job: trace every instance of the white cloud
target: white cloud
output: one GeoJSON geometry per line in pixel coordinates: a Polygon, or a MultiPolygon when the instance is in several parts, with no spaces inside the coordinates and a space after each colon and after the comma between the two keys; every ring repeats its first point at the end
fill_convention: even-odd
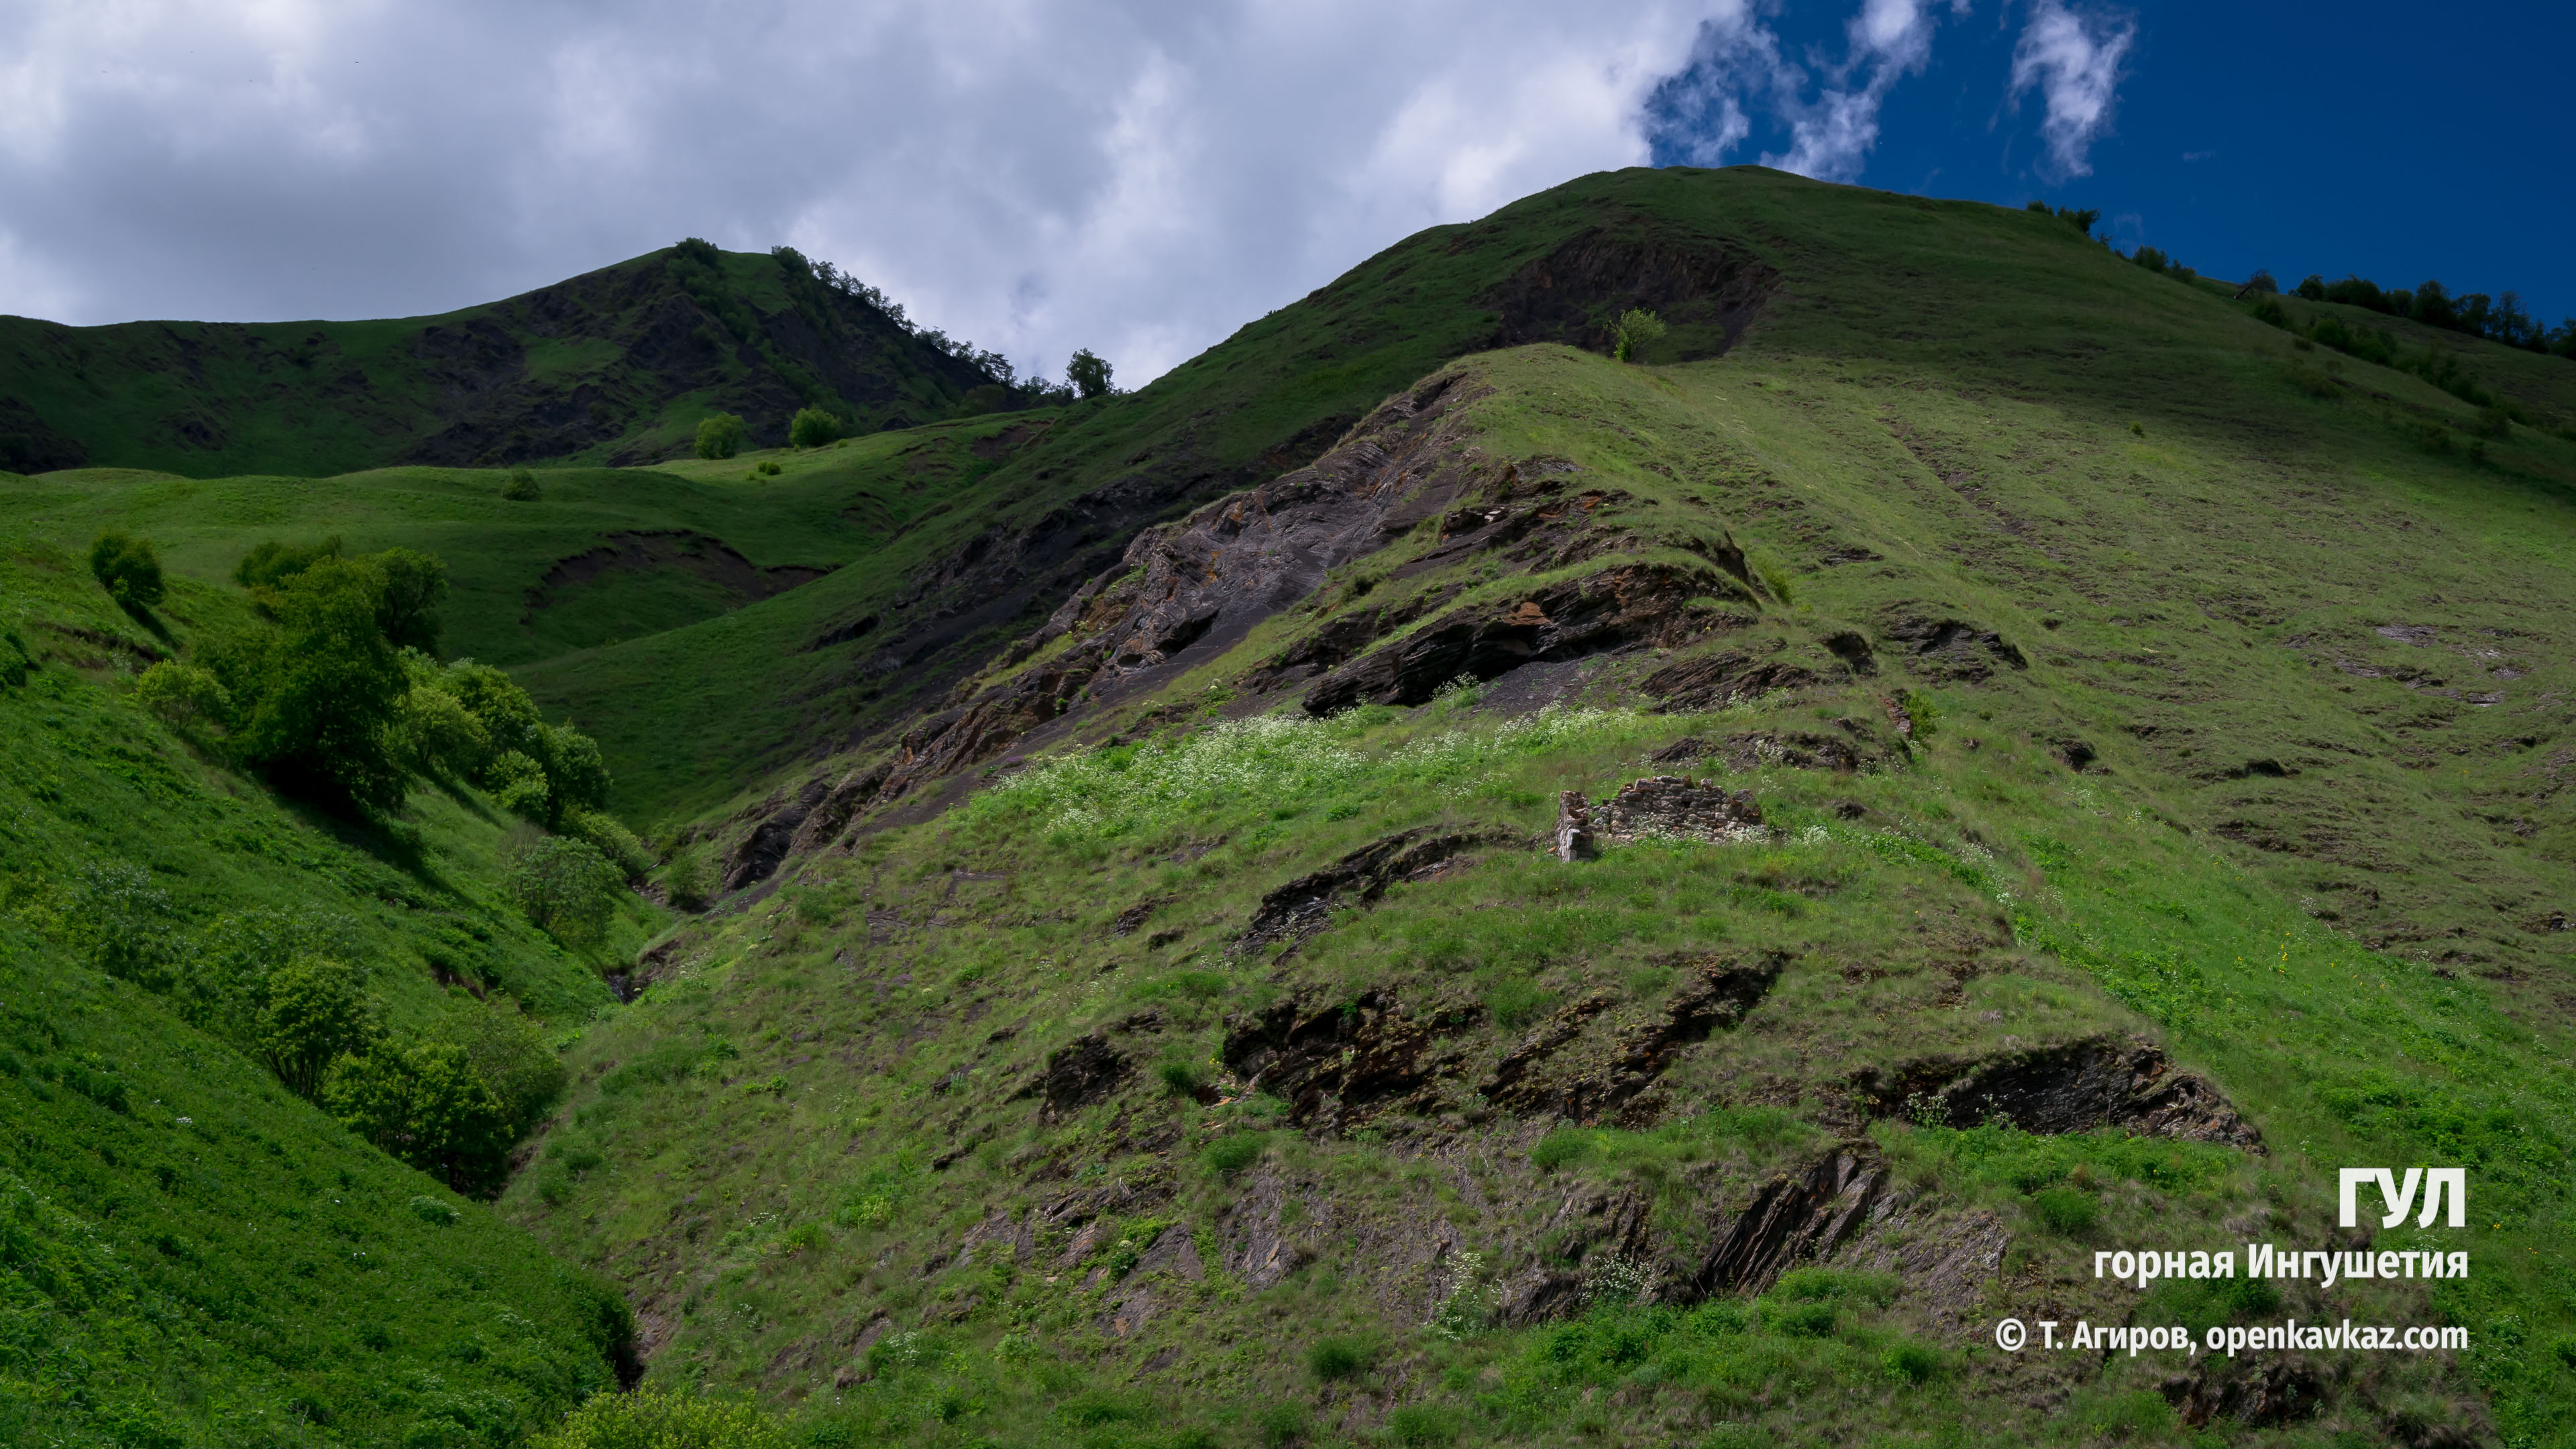
{"type": "MultiPolygon", "coordinates": [[[[1572,176],[1647,160],[1639,102],[1687,57],[1702,19],[1742,17],[1742,0],[1617,0],[1575,8],[1540,0],[1427,0],[1403,7],[1349,0],[634,0],[619,6],[474,0],[420,7],[381,0],[267,0],[217,9],[183,0],[22,0],[0,17],[0,309],[89,323],[155,315],[242,319],[430,313],[521,291],[694,234],[743,249],[785,241],[886,288],[926,321],[1054,374],[1077,345],[1110,355],[1123,382],[1141,382],[1423,225],[1468,219],[1572,176]]],[[[1852,34],[1877,67],[1921,24],[1913,0],[1870,0],[1852,34]]]]}
{"type": "MultiPolygon", "coordinates": [[[[1879,136],[1878,114],[1896,82],[1927,64],[1936,17],[1922,0],[1865,0],[1845,28],[1845,54],[1839,62],[1814,61],[1818,74],[1785,58],[1777,34],[1746,3],[1731,4],[1703,24],[1689,68],[1653,96],[1655,137],[1669,158],[1703,166],[1721,165],[1753,132],[1752,110],[1758,110],[1788,130],[1788,149],[1761,155],[1762,164],[1825,180],[1848,181],[1858,178],[1879,136]]],[[[1953,0],[1952,13],[1965,14],[1965,0],[1953,0]]]]}
{"type": "Polygon", "coordinates": [[[2041,132],[2049,153],[2048,168],[2062,179],[2092,174],[2088,154],[2093,141],[2109,126],[2123,61],[2137,34],[2135,22],[2126,16],[2076,13],[2059,0],[2033,0],[2029,19],[2017,45],[2013,63],[2012,94],[2017,98],[2035,86],[2046,102],[2041,132]]]}

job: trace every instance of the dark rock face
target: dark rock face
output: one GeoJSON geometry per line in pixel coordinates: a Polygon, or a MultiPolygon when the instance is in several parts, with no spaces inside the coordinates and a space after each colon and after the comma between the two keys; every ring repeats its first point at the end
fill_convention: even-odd
{"type": "Polygon", "coordinates": [[[1620,1030],[1604,1050],[1596,1049],[1554,1071],[1544,1066],[1583,1032],[1586,1023],[1614,1003],[1608,992],[1597,993],[1560,1010],[1503,1058],[1479,1089],[1491,1103],[1530,1115],[1548,1114],[1585,1122],[1612,1120],[1636,1126],[1658,1117],[1663,1104],[1655,1087],[1683,1047],[1707,1040],[1716,1030],[1732,1028],[1770,992],[1786,962],[1783,957],[1768,954],[1750,962],[1731,958],[1700,962],[1659,1011],[1620,1030]]]}
{"type": "Polygon", "coordinates": [[[2000,1115],[2025,1131],[2044,1134],[2079,1132],[2106,1125],[2140,1134],[2228,1144],[2260,1150],[2261,1136],[2205,1078],[2173,1068],[2162,1049],[2149,1041],[2102,1036],[2020,1050],[1976,1061],[1934,1060],[1906,1064],[1887,1074],[1872,1069],[1854,1080],[1875,1116],[1924,1112],[1926,1103],[1947,1126],[1966,1128],[2000,1115]]]}
{"type": "Polygon", "coordinates": [[[1293,1124],[1345,1130],[1389,1110],[1429,1107],[1438,1094],[1425,1090],[1458,1073],[1463,1054],[1441,1046],[1441,1039],[1474,1023],[1479,1013],[1473,1008],[1457,1008],[1417,1017],[1386,992],[1369,992],[1352,1002],[1284,1000],[1263,1012],[1231,1022],[1222,1055],[1228,1067],[1244,1075],[1248,1085],[1288,1100],[1293,1124]]]}
{"type": "Polygon", "coordinates": [[[1899,647],[1913,669],[1931,679],[1972,684],[1992,677],[1998,666],[2018,670],[2027,669],[2027,661],[2019,649],[1992,631],[1959,619],[1900,614],[1883,626],[1882,637],[1899,647]]]}
{"type": "Polygon", "coordinates": [[[1675,663],[1647,677],[1640,685],[1644,692],[1658,699],[1658,713],[1688,713],[1721,708],[1739,699],[1753,698],[1778,691],[1806,687],[1819,682],[1813,671],[1783,661],[1761,660],[1740,652],[1725,652],[1675,663]]]}
{"type": "Polygon", "coordinates": [[[1887,1169],[1872,1145],[1856,1143],[1820,1159],[1802,1173],[1778,1175],[1764,1186],[1698,1265],[1691,1284],[1701,1295],[1731,1291],[1762,1292],[1799,1260],[1827,1257],[1863,1226],[1887,1179],[1887,1169]]]}
{"type": "Polygon", "coordinates": [[[2233,1366],[2223,1359],[2204,1359],[2189,1374],[2173,1376],[2160,1387],[2184,1424],[2195,1429],[2215,1423],[2231,1423],[2247,1427],[2271,1427],[2315,1416],[2324,1403],[2324,1385],[2314,1366],[2302,1361],[2274,1361],[2233,1366]]]}
{"type": "Polygon", "coordinates": [[[777,806],[740,842],[727,865],[722,881],[725,891],[739,890],[769,878],[785,859],[800,828],[826,793],[820,781],[809,782],[795,800],[777,806]]]}
{"type": "Polygon", "coordinates": [[[1596,352],[1610,352],[1614,319],[1630,307],[1653,311],[1674,328],[1676,361],[1718,355],[1734,344],[1778,282],[1777,270],[1717,244],[1666,237],[1639,218],[1581,233],[1526,264],[1476,300],[1500,315],[1491,347],[1514,346],[1537,341],[1562,341],[1596,352]]]}
{"type": "Polygon", "coordinates": [[[1303,707],[1318,718],[1363,703],[1411,706],[1428,702],[1442,686],[1463,676],[1484,682],[1529,663],[1573,659],[1638,645],[1677,646],[1706,634],[1727,617],[1690,601],[1704,597],[1745,597],[1744,587],[1718,571],[1657,563],[1615,567],[1583,578],[1561,581],[1508,603],[1479,604],[1458,609],[1404,638],[1334,671],[1307,693],[1303,707]]]}
{"type": "Polygon", "coordinates": [[[1325,928],[1335,906],[1375,900],[1394,883],[1435,879],[1464,868],[1463,853],[1487,840],[1475,831],[1432,834],[1424,827],[1383,838],[1346,856],[1325,869],[1290,881],[1267,894],[1234,949],[1245,950],[1276,942],[1301,940],[1325,928]]]}
{"type": "Polygon", "coordinates": [[[1105,1034],[1095,1031],[1062,1046],[1049,1055],[1039,1083],[1049,1118],[1106,1100],[1133,1071],[1133,1063],[1110,1043],[1105,1034]]]}

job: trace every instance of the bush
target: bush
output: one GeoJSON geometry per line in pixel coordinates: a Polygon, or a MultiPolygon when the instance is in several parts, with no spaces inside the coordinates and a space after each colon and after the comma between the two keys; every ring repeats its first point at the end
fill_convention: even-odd
{"type": "Polygon", "coordinates": [[[342,961],[306,956],[279,967],[269,975],[259,1029],[259,1053],[282,1084],[304,1098],[315,1099],[333,1062],[344,1054],[363,1050],[372,1030],[372,1015],[362,994],[359,973],[342,961]]]}
{"type": "Polygon", "coordinates": [[[1197,1093],[1204,1081],[1204,1072],[1194,1061],[1174,1060],[1160,1063],[1156,1069],[1156,1075],[1168,1097],[1189,1097],[1197,1093]]]}
{"type": "Polygon", "coordinates": [[[525,468],[511,470],[499,496],[506,501],[540,501],[542,497],[540,485],[532,471],[525,468]]]}
{"type": "Polygon", "coordinates": [[[89,557],[91,572],[120,606],[130,609],[150,608],[162,602],[166,592],[162,570],[150,542],[113,530],[101,534],[94,542],[89,557]]]}
{"type": "Polygon", "coordinates": [[[1624,363],[1632,361],[1636,348],[1665,336],[1667,328],[1654,313],[1639,309],[1630,309],[1619,317],[1613,328],[1614,353],[1617,360],[1624,363]]]}
{"type": "Polygon", "coordinates": [[[2265,295],[2258,298],[2250,311],[2254,319],[2267,325],[2285,329],[2290,325],[2285,311],[2275,296],[2265,295]]]}
{"type": "Polygon", "coordinates": [[[152,665],[135,681],[135,701],[182,735],[194,735],[230,723],[233,705],[230,694],[213,674],[203,668],[173,660],[166,660],[152,665]]]}
{"type": "Polygon", "coordinates": [[[1220,1177],[1230,1177],[1253,1165],[1261,1159],[1266,1147],[1266,1135],[1258,1132],[1237,1132],[1214,1142],[1203,1151],[1202,1160],[1220,1177]]]}
{"type": "Polygon", "coordinates": [[[559,1096],[567,1080],[566,1068],[535,1022],[504,998],[487,1005],[465,1005],[432,1023],[423,1036],[428,1043],[459,1048],[494,1097],[514,1138],[534,1129],[559,1096]]]}
{"type": "Polygon", "coordinates": [[[672,908],[692,913],[702,911],[712,897],[716,883],[704,845],[691,844],[674,851],[661,873],[660,880],[666,900],[672,908]]]}
{"type": "Polygon", "coordinates": [[[809,407],[798,411],[791,420],[788,434],[791,445],[799,449],[823,447],[841,437],[842,422],[836,416],[819,408],[809,407]]]}
{"type": "Polygon", "coordinates": [[[1551,1171],[1590,1154],[1596,1146],[1595,1134],[1580,1128],[1560,1128],[1543,1135],[1531,1150],[1531,1161],[1542,1170],[1551,1171]]]}
{"type": "Polygon", "coordinates": [[[1394,1409],[1387,1417],[1387,1437],[1393,1443],[1410,1447],[1451,1444],[1459,1434],[1459,1420],[1453,1411],[1430,1405],[1410,1405],[1394,1409]]]}
{"type": "Polygon", "coordinates": [[[587,843],[558,836],[540,836],[515,848],[504,887],[534,923],[570,948],[599,944],[625,879],[624,872],[587,843]]]}
{"type": "Polygon", "coordinates": [[[697,426],[695,436],[695,453],[700,459],[716,460],[733,458],[738,452],[744,436],[744,422],[740,416],[728,413],[718,413],[703,419],[697,426]]]}
{"type": "Polygon", "coordinates": [[[657,862],[649,847],[620,821],[604,813],[577,808],[565,811],[564,832],[592,846],[622,869],[629,879],[640,880],[654,868],[657,862]]]}
{"type": "Polygon", "coordinates": [[[395,726],[407,766],[422,775],[470,779],[484,772],[492,757],[490,731],[452,694],[434,687],[426,687],[416,680],[400,703],[395,726]]]}
{"type": "Polygon", "coordinates": [[[506,750],[493,757],[485,771],[484,785],[503,808],[533,819],[544,819],[551,812],[551,795],[543,767],[533,758],[520,750],[506,750]]]}
{"type": "Polygon", "coordinates": [[[1939,1375],[1944,1365],[1938,1350],[1926,1345],[1906,1340],[1892,1347],[1883,1355],[1882,1362],[1890,1376],[1908,1383],[1921,1384],[1939,1375]]]}
{"type": "Polygon", "coordinates": [[[344,544],[337,534],[315,544],[302,546],[289,545],[273,539],[264,541],[255,547],[237,564],[233,577],[236,583],[256,593],[276,589],[322,560],[341,557],[344,544]]]}
{"type": "Polygon", "coordinates": [[[1295,1403],[1279,1403],[1263,1409],[1255,1416],[1254,1425],[1261,1443],[1271,1449],[1282,1449],[1307,1435],[1310,1415],[1304,1405],[1295,1403]]]}
{"type": "Polygon", "coordinates": [[[413,649],[435,655],[441,627],[436,611],[448,596],[449,586],[444,562],[436,556],[396,547],[367,557],[384,575],[378,606],[378,626],[386,641],[398,649],[413,649]]]}
{"type": "Polygon", "coordinates": [[[2035,1194],[2032,1203],[2033,1216],[2048,1230],[2067,1237],[2080,1237],[2090,1232],[2099,1216],[2099,1200],[2094,1194],[2073,1188],[2050,1188],[2035,1194]]]}
{"type": "Polygon", "coordinates": [[[624,1393],[599,1393],[590,1398],[552,1433],[535,1436],[530,1449],[788,1449],[788,1437],[767,1414],[749,1403],[660,1390],[648,1386],[624,1393]]]}
{"type": "Polygon", "coordinates": [[[498,1187],[503,1179],[510,1136],[505,1109],[473,1069],[464,1048],[430,1042],[399,1053],[383,1043],[364,1055],[343,1055],[333,1066],[322,1088],[322,1105],[352,1130],[389,1154],[442,1178],[453,1191],[482,1192],[498,1187]]]}
{"type": "Polygon", "coordinates": [[[776,460],[763,460],[754,466],[751,476],[754,478],[775,477],[783,474],[783,467],[776,460]]]}
{"type": "Polygon", "coordinates": [[[1308,1367],[1317,1378],[1329,1382],[1353,1378],[1366,1370],[1373,1356],[1367,1345],[1357,1340],[1346,1338],[1327,1338],[1316,1343],[1308,1352],[1308,1367]]]}
{"type": "Polygon", "coordinates": [[[421,1221],[440,1227],[453,1225],[463,1216],[453,1205],[435,1197],[420,1194],[409,1201],[408,1208],[421,1221]]]}

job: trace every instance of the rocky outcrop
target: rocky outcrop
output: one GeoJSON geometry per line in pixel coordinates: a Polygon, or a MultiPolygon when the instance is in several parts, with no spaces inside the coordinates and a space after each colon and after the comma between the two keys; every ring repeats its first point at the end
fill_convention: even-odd
{"type": "Polygon", "coordinates": [[[1762,814],[1750,791],[1729,792],[1713,784],[1705,785],[1686,777],[1656,776],[1631,782],[1597,808],[1580,791],[1562,791],[1554,842],[1557,855],[1566,862],[1589,858],[1604,844],[1631,844],[1648,840],[1691,840],[1715,843],[1759,839],[1765,830],[1762,814]]]}
{"type": "Polygon", "coordinates": [[[1428,702],[1441,687],[1457,679],[1490,680],[1529,663],[1574,659],[1641,645],[1674,647],[1697,640],[1730,617],[1700,600],[1750,597],[1742,584],[1714,569],[1659,562],[1612,567],[1582,578],[1560,581],[1518,597],[1460,607],[1398,640],[1335,670],[1312,688],[1303,701],[1305,711],[1320,718],[1363,703],[1411,706],[1428,702]]]}
{"type": "Polygon", "coordinates": [[[1641,691],[1658,700],[1658,713],[1688,713],[1720,709],[1739,700],[1757,698],[1774,692],[1810,686],[1819,681],[1814,672],[1784,661],[1760,660],[1739,652],[1727,652],[1679,662],[1654,673],[1641,682],[1641,691]]]}
{"type": "Polygon", "coordinates": [[[1616,1001],[1610,993],[1599,991],[1560,1010],[1502,1058],[1480,1086],[1480,1093],[1492,1104],[1528,1115],[1553,1116],[1580,1122],[1615,1121],[1628,1126],[1646,1125],[1661,1115],[1663,1104],[1657,1085],[1685,1047],[1705,1041],[1717,1031],[1734,1027],[1769,994],[1786,964],[1786,957],[1770,952],[1755,958],[1708,958],[1694,962],[1659,1010],[1634,1019],[1586,1047],[1568,1052],[1592,1020],[1616,1001]]]}
{"type": "Polygon", "coordinates": [[[1267,945],[1301,940],[1325,928],[1335,907],[1374,901],[1395,883],[1434,880],[1465,867],[1464,853],[1489,838],[1480,832],[1433,833],[1426,827],[1387,836],[1347,855],[1326,868],[1291,881],[1267,893],[1235,947],[1240,952],[1267,945]]]}
{"type": "Polygon", "coordinates": [[[1368,992],[1351,1001],[1292,998],[1230,1022],[1222,1053],[1225,1064],[1245,1079],[1245,1091],[1257,1090],[1289,1102],[1291,1123],[1344,1131],[1392,1109],[1427,1110],[1438,1103],[1437,1083],[1460,1074],[1464,1052],[1443,1042],[1481,1018],[1476,1007],[1458,1007],[1415,1015],[1387,992],[1368,992]]]}
{"type": "Polygon", "coordinates": [[[1735,343],[1779,282],[1778,270],[1737,250],[1702,238],[1671,236],[1643,218],[1628,218],[1578,234],[1524,265],[1476,299],[1497,314],[1494,348],[1557,339],[1598,352],[1610,351],[1616,317],[1631,307],[1654,312],[1673,329],[1667,348],[1674,361],[1719,355],[1735,343]]]}
{"type": "Polygon", "coordinates": [[[1860,1229],[1888,1178],[1887,1168],[1872,1145],[1859,1141],[1820,1159],[1801,1173],[1777,1175],[1763,1186],[1698,1264],[1690,1282],[1700,1294],[1765,1291],[1798,1260],[1826,1258],[1860,1229]]]}
{"type": "Polygon", "coordinates": [[[2260,1150],[2261,1136],[2204,1077],[2174,1068],[2161,1047],[2144,1040],[2099,1036],[2011,1051],[1975,1060],[1931,1059],[1859,1074],[1853,1082],[1872,1116],[1904,1115],[1964,1129],[1999,1117],[2028,1132],[2047,1134],[2079,1132],[2107,1125],[2139,1134],[2227,1144],[2260,1150]]]}
{"type": "Polygon", "coordinates": [[[1934,680],[1971,684],[1991,678],[1998,667],[2019,671],[2028,668],[2025,655],[1996,632],[1953,617],[1897,613],[1881,629],[1882,638],[1895,645],[1914,671],[1934,680]]]}

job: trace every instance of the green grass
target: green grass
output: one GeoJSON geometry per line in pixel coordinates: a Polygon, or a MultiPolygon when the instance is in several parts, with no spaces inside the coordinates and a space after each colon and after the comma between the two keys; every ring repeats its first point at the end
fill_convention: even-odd
{"type": "MultiPolygon", "coordinates": [[[[1653,714],[1637,686],[1685,650],[1595,657],[1564,708],[1510,718],[1489,688],[1309,721],[1291,700],[1241,700],[1243,675],[1356,598],[1509,609],[1538,579],[1481,557],[1397,579],[1427,536],[1351,564],[1218,660],[1148,687],[959,803],[793,862],[770,894],[682,923],[657,947],[649,990],[564,1043],[573,1088],[498,1210],[564,1260],[615,1277],[648,1331],[654,1381],[768,1401],[814,1444],[1818,1442],[2180,1442],[2159,1357],[2003,1357],[1987,1330],[2005,1313],[2123,1324],[2320,1320],[2468,1326],[2467,1354],[2332,1359],[2324,1409],[2254,1442],[2368,1442],[2484,1413],[2508,1444],[2566,1444],[2576,1402],[2567,1156],[2576,1134],[2565,997],[2576,831],[2565,797],[2570,562],[2576,373],[2564,361],[2406,331],[2530,417],[2468,450],[2477,410],[2414,370],[2318,361],[2216,288],[2149,275],[2045,217],[1815,184],[1750,170],[1602,175],[1402,244],[1130,398],[865,440],[749,485],[749,461],[553,476],[524,541],[501,507],[453,500],[487,623],[538,562],[618,526],[621,486],[767,564],[818,538],[849,539],[844,568],[794,592],[596,648],[571,623],[530,646],[520,676],[606,742],[632,814],[730,848],[769,793],[856,770],[1062,595],[1086,549],[918,658],[943,561],[1125,479],[1174,507],[1275,468],[1274,448],[1446,366],[1469,388],[1463,446],[1572,465],[1609,548],[1548,578],[1693,554],[1724,531],[1747,550],[1767,596],[1710,644],[1812,669],[1817,686],[1702,713],[1653,714]],[[1721,360],[1627,366],[1552,343],[1491,352],[1484,289],[1600,224],[1667,240],[1727,240],[1788,279],[1743,344],[1721,360]],[[1874,1115],[1869,1075],[2107,1034],[2152,1039],[2260,1129],[2262,1149],[1874,1115]],[[2466,1229],[2388,1229],[2375,1246],[2467,1248],[2467,1280],[2118,1286],[2092,1275],[2095,1251],[2329,1244],[2339,1165],[2466,1164],[2476,1213],[2466,1229]],[[1697,1300],[1680,1286],[1736,1213],[1837,1145],[1881,1160],[1906,1225],[1752,1292],[1697,1300]],[[1574,1115],[1483,1097],[1484,1075],[1552,1022],[1576,1021],[1596,1075],[1712,961],[1779,966],[1752,1010],[1659,1058],[1650,1094],[1574,1115]],[[1571,865],[1543,850],[1560,794],[1684,770],[1753,792],[1771,829],[1743,843],[1641,842],[1571,865]],[[1417,1075],[1345,1111],[1227,1067],[1225,1045],[1285,1003],[1307,1024],[1427,1023],[1367,1065],[1417,1075]],[[1465,866],[1345,906],[1294,950],[1239,945],[1265,894],[1378,839],[1417,827],[1479,835],[1465,866]],[[1860,774],[1652,759],[1673,741],[1760,732],[1856,739],[1875,761],[1860,774]],[[1905,622],[1955,620],[2000,639],[1975,679],[1908,652],[1905,622]],[[1102,1101],[1048,1105],[1049,1083],[1096,1038],[1129,1064],[1102,1101]],[[1900,1249],[1974,1243],[1995,1265],[1946,1280],[1900,1249]],[[1556,1317],[1498,1322],[1507,1295],[1550,1282],[1556,1317]],[[1292,1246],[1293,1272],[1254,1290],[1256,1235],[1292,1246]],[[1146,1269],[1180,1233],[1200,1271],[1146,1269]],[[1030,420],[1017,452],[973,446],[1030,420]],[[1872,641],[1866,674],[1827,642],[1872,641]],[[873,613],[873,632],[807,647],[873,613]]],[[[17,567],[95,633],[134,634],[63,562],[85,529],[174,516],[172,638],[235,600],[204,569],[236,541],[176,496],[131,512],[87,501],[17,567]]],[[[0,706],[89,711],[53,769],[116,775],[118,648],[93,644],[0,706]]],[[[415,802],[425,852],[470,915],[489,848],[469,799],[415,802]]],[[[397,954],[410,928],[363,847],[315,844],[295,889],[331,874],[397,954]]],[[[12,860],[151,857],[141,830],[79,819],[12,860]]],[[[452,481],[338,482],[332,511],[383,507],[420,530],[452,481]]],[[[565,616],[662,623],[710,603],[606,588],[565,616]]],[[[226,878],[199,830],[171,873],[203,908],[268,884],[226,878]]],[[[275,813],[142,726],[156,764],[228,809],[275,813]]],[[[176,489],[168,480],[84,475],[28,488],[176,489]]],[[[81,1100],[91,1066],[41,1079],[81,1100]]]]}

